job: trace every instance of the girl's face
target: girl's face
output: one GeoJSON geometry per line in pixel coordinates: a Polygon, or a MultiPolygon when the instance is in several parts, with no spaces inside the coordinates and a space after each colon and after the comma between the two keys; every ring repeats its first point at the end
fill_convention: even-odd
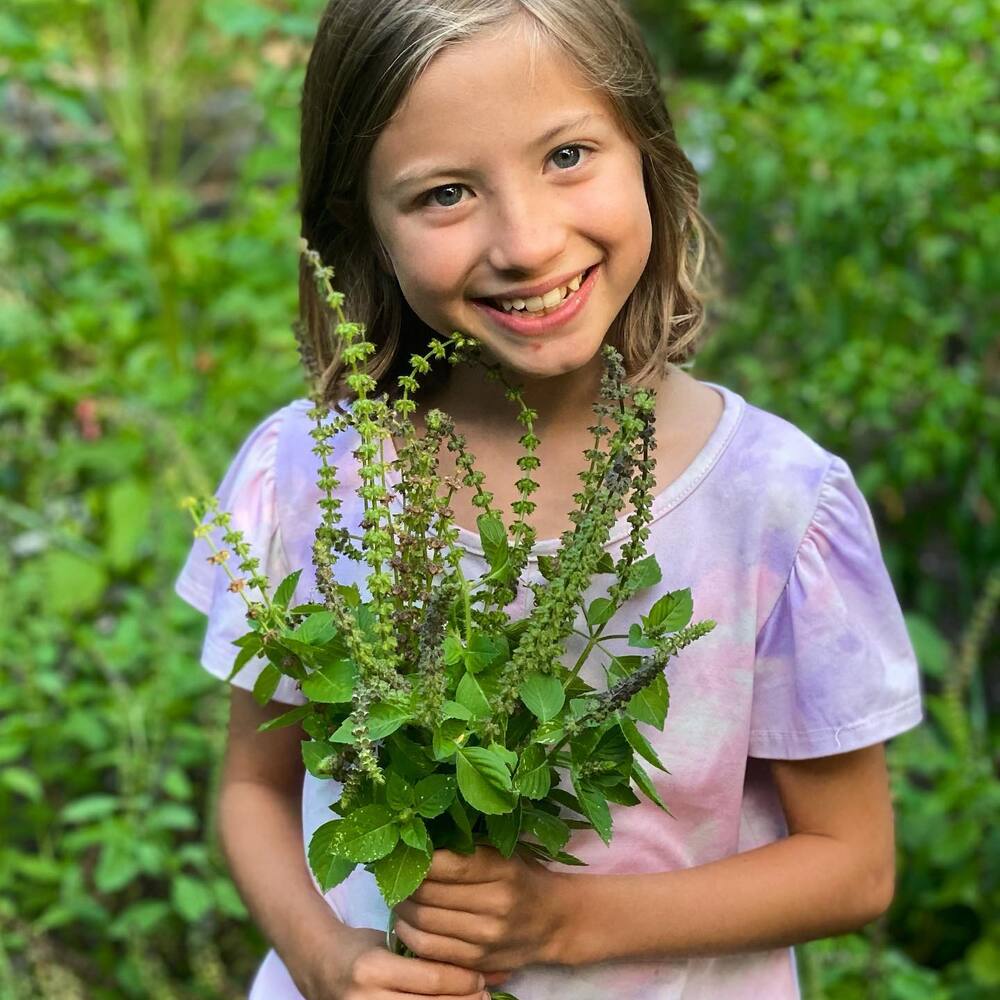
{"type": "Polygon", "coordinates": [[[409,306],[426,324],[445,336],[457,329],[478,340],[489,355],[509,369],[528,376],[548,377],[581,369],[594,359],[610,326],[642,274],[651,249],[651,220],[645,194],[640,152],[617,126],[606,98],[590,88],[567,56],[546,44],[539,46],[532,81],[528,44],[518,32],[507,30],[492,36],[482,35],[444,50],[434,58],[378,138],[368,164],[369,210],[409,306]],[[507,314],[498,299],[526,298],[516,293],[564,286],[592,266],[581,288],[546,320],[515,312],[520,330],[500,321],[507,314]],[[496,312],[481,301],[491,299],[496,312]]]}

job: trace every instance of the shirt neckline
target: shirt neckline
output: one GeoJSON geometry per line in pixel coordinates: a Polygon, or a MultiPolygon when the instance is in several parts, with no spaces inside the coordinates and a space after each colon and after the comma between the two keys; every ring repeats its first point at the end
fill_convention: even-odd
{"type": "MultiPolygon", "coordinates": [[[[731,441],[745,410],[746,403],[743,397],[722,385],[707,381],[701,383],[715,390],[723,397],[724,409],[716,426],[703,446],[684,471],[670,484],[653,498],[650,511],[653,523],[675,508],[696,490],[715,465],[731,441]]],[[[485,557],[478,533],[457,524],[459,546],[467,552],[485,557]]],[[[537,562],[538,556],[555,554],[563,544],[560,537],[536,540],[529,552],[529,561],[537,562]]],[[[626,514],[617,519],[604,546],[605,550],[626,538],[633,529],[626,514]]],[[[390,467],[387,471],[387,481],[394,486],[399,485],[400,475],[390,465],[398,457],[391,436],[384,441],[384,460],[390,467]]]]}

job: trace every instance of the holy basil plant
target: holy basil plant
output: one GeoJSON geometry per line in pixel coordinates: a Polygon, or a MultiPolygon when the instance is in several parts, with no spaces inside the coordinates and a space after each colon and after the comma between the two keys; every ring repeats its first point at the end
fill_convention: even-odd
{"type": "Polygon", "coordinates": [[[538,558],[544,583],[528,584],[535,598],[528,616],[512,621],[504,610],[514,598],[535,537],[531,524],[536,416],[496,366],[477,357],[475,342],[457,332],[410,359],[411,373],[400,377],[397,397],[375,396],[376,383],[363,366],[374,349],[360,324],[344,321],[342,295],[331,288],[332,271],[304,246],[322,299],[329,308],[354,402],[334,416],[324,402],[323,379],[300,327],[295,328],[311,381],[321,514],[312,551],[319,601],[292,604],[301,569],[284,579],[273,593],[249,547],[214,498],[188,501],[199,538],[224,527],[223,540],[239,558],[240,578],[226,565],[230,550],[214,548],[209,560],[221,564],[246,602],[249,631],[240,638],[230,679],[255,656],[268,660],[252,689],[259,704],[269,701],[282,675],[294,678],[308,701],[259,727],[262,731],[299,723],[311,738],[301,746],[309,773],[342,783],[333,818],[316,829],[308,848],[309,863],[324,892],[344,880],[360,864],[372,873],[389,908],[418,889],[438,847],[466,853],[485,843],[509,858],[514,851],[567,864],[584,864],[565,850],[573,829],[593,828],[607,844],[613,834],[609,802],[625,806],[639,803],[634,787],[668,813],[644,765],[666,770],[638,724],[664,728],[669,699],[664,667],[670,658],[715,627],[710,619],[692,624],[692,598],[688,589],[665,593],[620,636],[607,631],[623,604],[662,579],[654,556],[644,554],[652,498],[655,394],[627,388],[621,357],[612,347],[603,348],[604,372],[582,490],[557,554],[538,558]],[[524,428],[514,523],[505,525],[452,419],[440,410],[427,411],[421,435],[411,421],[418,381],[435,360],[455,364],[472,358],[485,367],[487,377],[502,382],[524,428]],[[328,463],[332,435],[356,430],[364,515],[356,533],[340,523],[337,470],[328,463]],[[450,500],[461,485],[474,489],[478,531],[489,570],[477,579],[465,580],[450,500]],[[366,599],[356,585],[337,582],[334,555],[366,563],[366,599]],[[603,546],[628,497],[631,531],[616,561],[603,546]],[[389,489],[381,442],[392,435],[406,440],[394,464],[400,484],[389,489]],[[601,656],[608,687],[597,691],[579,676],[590,655],[601,656]],[[459,476],[438,475],[441,445],[454,453],[459,476]],[[565,642],[572,633],[586,640],[574,665],[565,665],[565,642]],[[606,596],[583,602],[594,578],[607,580],[606,596]],[[635,655],[614,655],[603,643],[626,638],[635,655]]]}

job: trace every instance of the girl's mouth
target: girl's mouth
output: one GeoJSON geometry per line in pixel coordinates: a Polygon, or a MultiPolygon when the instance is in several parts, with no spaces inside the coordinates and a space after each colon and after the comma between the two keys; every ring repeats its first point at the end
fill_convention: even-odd
{"type": "Polygon", "coordinates": [[[506,311],[498,306],[495,301],[486,299],[472,299],[474,306],[485,314],[493,322],[518,334],[528,336],[546,333],[566,323],[580,313],[587,301],[594,286],[600,265],[596,264],[585,270],[583,279],[578,290],[569,294],[552,312],[533,315],[529,312],[513,309],[506,311]]]}

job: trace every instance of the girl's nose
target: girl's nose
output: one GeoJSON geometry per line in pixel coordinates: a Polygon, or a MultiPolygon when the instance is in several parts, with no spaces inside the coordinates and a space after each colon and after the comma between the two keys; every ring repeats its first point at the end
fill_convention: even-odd
{"type": "Polygon", "coordinates": [[[489,221],[488,239],[490,248],[489,259],[494,269],[501,272],[514,272],[543,276],[565,258],[568,224],[557,198],[549,187],[540,187],[534,190],[525,186],[517,190],[508,190],[497,195],[495,201],[496,208],[489,221]]]}

